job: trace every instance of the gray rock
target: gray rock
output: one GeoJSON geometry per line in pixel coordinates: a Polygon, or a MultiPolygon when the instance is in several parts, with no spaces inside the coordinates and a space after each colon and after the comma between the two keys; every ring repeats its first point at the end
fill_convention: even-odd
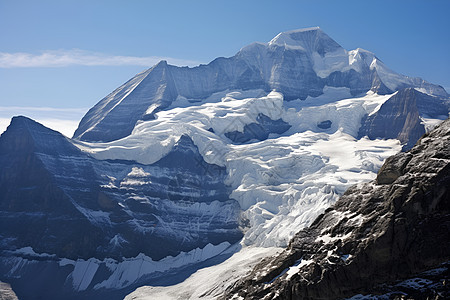
{"type": "Polygon", "coordinates": [[[336,87],[347,87],[354,96],[371,90],[380,94],[391,93],[400,88],[413,87],[422,88],[432,94],[447,96],[446,91],[441,87],[426,82],[419,78],[411,78],[394,73],[383,66],[380,70],[370,67],[373,60],[382,65],[381,61],[372,53],[359,49],[351,67],[349,63],[349,53],[321,30],[316,28],[281,33],[269,43],[254,43],[243,48],[234,56],[229,58],[218,58],[207,64],[192,68],[171,66],[164,61],[137,75],[97,103],[83,118],[74,134],[74,138],[86,141],[101,141],[106,142],[122,138],[130,134],[137,123],[154,118],[155,113],[170,106],[179,95],[193,100],[204,99],[214,93],[227,90],[237,90],[262,89],[268,92],[275,90],[282,93],[286,101],[297,99],[305,99],[309,96],[316,97],[322,94],[325,85],[336,87]],[[317,74],[318,60],[325,62],[328,53],[341,57],[341,67],[326,74],[317,74]]]}
{"type": "Polygon", "coordinates": [[[407,163],[411,160],[412,156],[410,153],[405,154],[401,153],[396,154],[396,155],[389,157],[380,169],[377,175],[376,180],[377,184],[389,184],[393,183],[396,179],[404,174],[405,170],[404,170],[407,163]]]}
{"type": "Polygon", "coordinates": [[[15,293],[12,289],[10,285],[7,283],[1,282],[0,280],[0,300],[18,300],[18,299],[15,293]]]}
{"type": "Polygon", "coordinates": [[[425,132],[425,128],[420,117],[427,117],[436,118],[449,115],[450,105],[447,99],[426,95],[412,88],[408,88],[399,91],[393,96],[386,101],[376,113],[370,116],[365,116],[362,120],[362,124],[359,130],[358,139],[366,135],[371,139],[383,138],[386,139],[398,139],[404,145],[403,150],[409,150],[425,132]]]}
{"type": "Polygon", "coordinates": [[[12,251],[24,247],[32,247],[34,251],[73,259],[103,258],[107,257],[120,260],[124,257],[134,257],[142,253],[156,260],[169,256],[176,256],[181,252],[203,247],[210,243],[216,245],[225,241],[235,243],[243,236],[239,228],[240,209],[237,201],[229,199],[230,189],[225,183],[226,172],[224,167],[206,163],[189,137],[183,135],[167,155],[152,165],[143,165],[130,161],[98,161],[83,153],[66,138],[60,134],[24,117],[16,117],[0,139],[0,221],[1,233],[0,250],[12,251]],[[214,209],[206,208],[213,203],[214,209]]]}
{"type": "MultiPolygon", "coordinates": [[[[401,153],[387,160],[375,181],[350,188],[335,204],[316,219],[310,227],[299,232],[292,240],[287,250],[273,258],[268,258],[255,267],[248,277],[242,279],[226,292],[224,299],[240,296],[245,299],[332,299],[348,297],[359,294],[384,293],[388,287],[393,292],[399,290],[398,283],[413,278],[422,272],[436,268],[450,261],[450,210],[450,118],[437,128],[420,139],[415,147],[406,153],[401,153]]],[[[442,294],[450,295],[448,287],[437,281],[440,285],[434,285],[417,290],[402,288],[402,293],[410,293],[419,299],[424,299],[438,290],[442,294]]],[[[439,299],[443,296],[435,295],[439,299]]]]}
{"type": "Polygon", "coordinates": [[[253,140],[260,140],[258,141],[266,140],[269,136],[270,133],[281,134],[287,131],[291,127],[292,126],[285,122],[281,119],[273,120],[263,114],[259,114],[256,118],[255,123],[251,123],[244,126],[243,132],[235,131],[230,132],[226,132],[224,135],[232,141],[239,144],[247,142],[253,140]]]}

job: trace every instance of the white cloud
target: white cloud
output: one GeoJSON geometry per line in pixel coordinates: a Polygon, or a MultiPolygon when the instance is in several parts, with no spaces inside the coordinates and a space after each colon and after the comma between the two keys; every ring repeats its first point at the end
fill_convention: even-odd
{"type": "Polygon", "coordinates": [[[199,62],[188,60],[165,57],[150,56],[148,57],[122,56],[112,55],[76,49],[70,50],[47,50],[39,54],[25,53],[20,52],[12,53],[0,52],[0,68],[18,68],[41,67],[55,67],[80,66],[139,66],[150,67],[162,60],[166,60],[170,64],[181,66],[194,66],[199,64],[199,62]]]}

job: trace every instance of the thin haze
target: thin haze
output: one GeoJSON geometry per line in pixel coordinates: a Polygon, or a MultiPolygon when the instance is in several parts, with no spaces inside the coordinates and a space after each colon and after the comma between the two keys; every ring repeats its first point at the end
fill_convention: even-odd
{"type": "Polygon", "coordinates": [[[24,53],[20,52],[14,53],[4,53],[0,52],[0,68],[46,68],[59,67],[82,66],[135,66],[150,67],[162,60],[167,60],[170,64],[185,66],[194,66],[199,64],[199,62],[173,58],[167,57],[157,57],[155,56],[143,57],[112,55],[92,52],[76,49],[70,50],[48,50],[38,54],[24,53]]]}

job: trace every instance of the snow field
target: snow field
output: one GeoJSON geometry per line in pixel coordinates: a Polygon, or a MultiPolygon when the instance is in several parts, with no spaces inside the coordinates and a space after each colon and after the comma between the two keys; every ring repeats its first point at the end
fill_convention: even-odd
{"type": "MultiPolygon", "coordinates": [[[[125,297],[126,300],[137,299],[149,300],[152,299],[159,299],[163,300],[170,299],[184,300],[205,299],[215,299],[223,294],[223,291],[237,280],[243,277],[258,263],[264,258],[273,255],[283,250],[279,248],[245,247],[233,254],[231,258],[217,265],[198,270],[187,279],[177,285],[165,287],[161,286],[143,286],[125,297]]],[[[229,250],[235,252],[240,248],[232,249],[233,245],[229,250]]]]}
{"type": "Polygon", "coordinates": [[[228,176],[227,182],[232,188],[231,198],[238,201],[243,211],[242,218],[248,220],[249,226],[245,230],[243,245],[270,247],[284,247],[295,233],[312,222],[316,216],[336,200],[351,185],[374,178],[384,159],[400,150],[400,146],[397,140],[380,140],[356,139],[361,119],[366,114],[374,113],[391,95],[381,96],[370,92],[358,98],[352,98],[347,88],[325,87],[323,96],[285,102],[282,95],[274,91],[266,95],[260,90],[216,93],[204,101],[187,107],[178,107],[191,100],[179,98],[174,108],[159,112],[156,119],[139,123],[128,137],[108,143],[79,143],[79,147],[98,159],[131,159],[143,164],[152,164],[169,152],[181,135],[186,134],[190,136],[207,162],[227,167],[228,176]],[[280,135],[272,134],[265,141],[251,141],[245,144],[234,144],[223,134],[236,130],[242,132],[245,125],[254,123],[258,114],[264,114],[273,120],[282,119],[292,125],[288,131],[280,135]],[[324,129],[316,126],[323,121],[331,121],[330,128],[324,129]]]}

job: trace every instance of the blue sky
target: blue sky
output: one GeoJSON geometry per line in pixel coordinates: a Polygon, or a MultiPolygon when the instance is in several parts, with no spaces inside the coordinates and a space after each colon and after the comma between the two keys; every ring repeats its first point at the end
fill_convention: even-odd
{"type": "Polygon", "coordinates": [[[29,107],[49,107],[77,109],[87,109],[128,79],[163,58],[177,65],[194,65],[198,63],[206,63],[219,56],[232,56],[242,47],[254,41],[266,42],[280,32],[303,27],[319,26],[331,37],[348,50],[359,47],[372,51],[393,70],[409,76],[417,76],[450,89],[450,20],[448,16],[450,1],[439,0],[417,1],[411,0],[381,1],[264,1],[216,1],[212,0],[154,1],[132,0],[124,1],[44,0],[38,1],[0,0],[0,106],[29,107]]]}

